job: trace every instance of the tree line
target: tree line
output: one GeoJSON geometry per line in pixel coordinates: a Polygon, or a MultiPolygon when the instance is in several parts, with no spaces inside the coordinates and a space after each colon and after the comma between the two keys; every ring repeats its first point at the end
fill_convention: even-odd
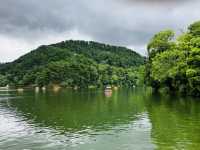
{"type": "Polygon", "coordinates": [[[142,65],[144,64],[144,58],[135,52],[129,49],[122,47],[112,46],[95,42],[78,41],[74,41],[70,40],[70,41],[61,42],[59,43],[45,46],[41,46],[37,49],[21,57],[13,62],[4,64],[0,64],[0,86],[4,86],[8,84],[15,87],[34,86],[47,86],[55,84],[66,87],[78,87],[82,88],[95,87],[102,87],[107,85],[132,87],[137,85],[141,83],[141,74],[144,74],[142,65]]]}
{"type": "Polygon", "coordinates": [[[152,86],[155,91],[163,90],[172,93],[180,93],[188,95],[200,96],[200,21],[197,21],[189,26],[187,31],[176,37],[174,31],[170,30],[161,31],[154,36],[149,43],[147,48],[148,50],[148,58],[147,58],[145,78],[148,85],[152,86]]]}

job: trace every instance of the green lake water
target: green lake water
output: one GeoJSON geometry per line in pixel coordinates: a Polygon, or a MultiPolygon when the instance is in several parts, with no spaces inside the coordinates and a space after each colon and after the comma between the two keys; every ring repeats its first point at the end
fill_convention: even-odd
{"type": "Polygon", "coordinates": [[[200,149],[200,100],[195,98],[160,95],[153,95],[146,89],[125,89],[111,92],[106,92],[99,90],[84,90],[80,91],[68,90],[64,90],[57,92],[49,91],[37,93],[33,91],[15,92],[0,92],[0,150],[149,150],[153,149],[164,150],[172,149],[183,150],[196,150],[200,149]]]}

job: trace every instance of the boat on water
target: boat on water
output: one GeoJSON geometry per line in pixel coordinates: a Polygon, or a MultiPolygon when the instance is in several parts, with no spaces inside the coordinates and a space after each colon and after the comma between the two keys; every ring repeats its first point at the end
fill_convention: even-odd
{"type": "Polygon", "coordinates": [[[112,90],[112,87],[110,86],[106,86],[105,88],[105,92],[107,90],[112,90]]]}
{"type": "Polygon", "coordinates": [[[4,87],[0,87],[0,91],[8,91],[10,88],[10,86],[8,85],[4,87]]]}
{"type": "Polygon", "coordinates": [[[17,91],[19,92],[23,92],[25,90],[22,88],[18,88],[17,91]]]}
{"type": "Polygon", "coordinates": [[[112,87],[110,86],[106,86],[104,92],[105,96],[107,97],[111,97],[112,95],[112,87]]]}

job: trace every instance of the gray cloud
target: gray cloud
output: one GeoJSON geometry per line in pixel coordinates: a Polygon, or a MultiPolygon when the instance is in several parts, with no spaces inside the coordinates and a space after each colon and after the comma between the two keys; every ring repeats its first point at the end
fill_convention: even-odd
{"type": "Polygon", "coordinates": [[[156,4],[163,3],[175,3],[173,4],[177,3],[190,1],[188,0],[121,0],[120,1],[124,2],[128,2],[132,3],[130,2],[137,3],[143,3],[143,2],[147,4],[148,3],[158,3],[156,4]]]}
{"type": "Polygon", "coordinates": [[[14,59],[34,48],[35,48],[41,44],[47,44],[57,42],[60,40],[73,39],[94,40],[111,44],[128,46],[143,54],[145,53],[145,46],[149,39],[158,31],[171,28],[177,31],[185,27],[192,22],[199,19],[200,9],[199,11],[200,3],[198,0],[142,0],[75,0],[47,0],[43,1],[39,0],[8,0],[4,1],[2,0],[0,7],[0,42],[2,43],[0,49],[0,61],[9,61],[14,59]],[[12,45],[11,42],[16,44],[12,45]]]}

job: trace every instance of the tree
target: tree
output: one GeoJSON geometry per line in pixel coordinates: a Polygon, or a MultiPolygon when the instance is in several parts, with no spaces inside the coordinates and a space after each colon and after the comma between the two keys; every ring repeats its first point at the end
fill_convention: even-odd
{"type": "Polygon", "coordinates": [[[0,84],[1,88],[2,86],[6,86],[9,82],[6,76],[0,74],[0,84]]]}
{"type": "Polygon", "coordinates": [[[109,84],[119,86],[123,85],[127,85],[131,82],[137,82],[138,78],[127,78],[127,72],[136,76],[139,75],[135,71],[135,69],[129,69],[132,68],[136,68],[144,64],[144,58],[135,52],[131,50],[124,47],[113,46],[95,42],[77,41],[64,41],[56,44],[39,46],[40,47],[21,57],[13,62],[0,65],[0,74],[6,75],[10,83],[11,83],[15,86],[27,86],[35,84],[41,86],[55,84],[72,87],[76,86],[84,88],[91,86],[98,86],[98,87],[109,84]]]}
{"type": "Polygon", "coordinates": [[[198,36],[199,38],[200,34],[200,21],[198,21],[192,24],[188,27],[189,33],[190,34],[194,36],[198,36]]]}
{"type": "Polygon", "coordinates": [[[147,47],[148,53],[148,55],[150,59],[154,57],[157,53],[160,53],[173,48],[175,44],[174,43],[172,40],[173,40],[174,36],[174,32],[171,30],[164,30],[166,31],[162,31],[156,34],[151,40],[147,47]]]}
{"type": "Polygon", "coordinates": [[[171,91],[175,92],[177,91],[191,95],[200,96],[200,68],[199,70],[200,62],[200,21],[194,23],[188,27],[188,31],[179,36],[176,41],[172,41],[174,34],[170,31],[161,32],[155,35],[148,45],[149,58],[146,67],[146,78],[152,87],[159,91],[159,88],[167,87],[171,91]]]}

